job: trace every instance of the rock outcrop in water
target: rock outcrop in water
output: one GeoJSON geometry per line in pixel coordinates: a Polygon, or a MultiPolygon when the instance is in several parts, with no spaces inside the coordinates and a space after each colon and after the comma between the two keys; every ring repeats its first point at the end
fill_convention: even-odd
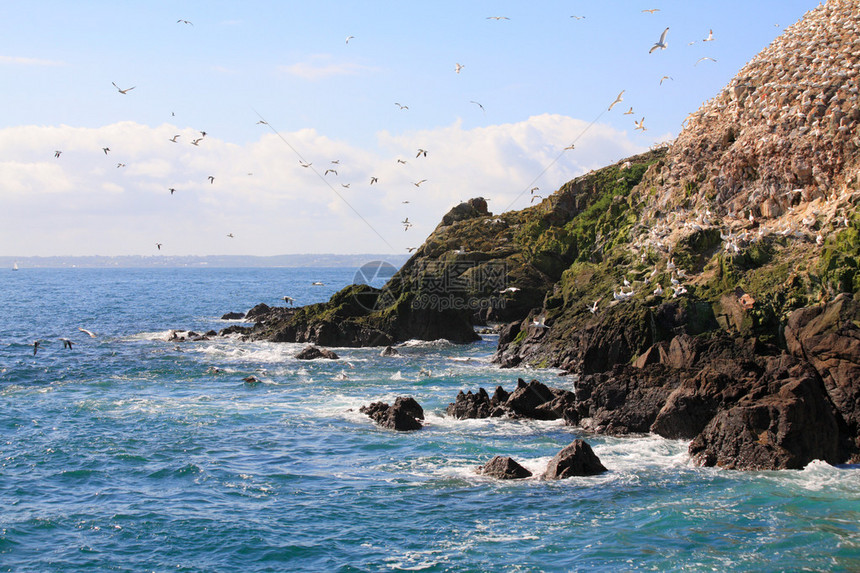
{"type": "Polygon", "coordinates": [[[397,397],[393,406],[383,402],[376,402],[366,406],[362,406],[359,411],[367,415],[375,422],[382,427],[402,431],[411,431],[423,428],[424,413],[423,409],[413,397],[397,397]]]}
{"type": "MultiPolygon", "coordinates": [[[[300,308],[251,309],[252,328],[234,326],[224,331],[260,339],[338,346],[388,345],[408,339],[476,340],[474,326],[490,320],[504,323],[494,361],[502,366],[558,367],[580,376],[575,400],[556,404],[538,387],[517,397],[517,408],[539,415],[563,416],[566,421],[600,433],[650,432],[691,440],[690,453],[702,464],[744,469],[801,467],[816,457],[834,463],[860,459],[860,320],[855,299],[860,293],[860,99],[860,6],[854,0],[831,0],[811,11],[745,66],[725,88],[690,116],[675,142],[574,179],[534,207],[493,216],[482,198],[457,205],[382,290],[357,284],[340,291],[327,303],[300,308]]],[[[456,416],[510,415],[512,395],[463,394],[448,411],[456,416]]]]}

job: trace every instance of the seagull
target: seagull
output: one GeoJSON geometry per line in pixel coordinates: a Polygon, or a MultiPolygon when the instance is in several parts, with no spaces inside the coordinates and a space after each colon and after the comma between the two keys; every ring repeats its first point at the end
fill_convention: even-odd
{"type": "Polygon", "coordinates": [[[483,106],[479,102],[472,100],[470,100],[470,103],[472,103],[478,106],[481,110],[485,112],[485,110],[483,106]]]}
{"type": "Polygon", "coordinates": [[[631,286],[631,285],[628,279],[625,277],[623,280],[623,286],[627,287],[631,286]]]}
{"type": "Polygon", "coordinates": [[[127,165],[124,163],[117,163],[117,168],[125,167],[127,165]]]}
{"type": "Polygon", "coordinates": [[[612,111],[611,110],[616,104],[621,102],[622,100],[623,102],[623,97],[622,97],[626,90],[622,90],[617,96],[613,102],[609,105],[608,111],[612,111]]]}
{"type": "Polygon", "coordinates": [[[300,161],[300,165],[305,168],[307,168],[311,166],[312,164],[312,162],[309,163],[307,162],[300,161]]]}
{"type": "Polygon", "coordinates": [[[644,117],[639,121],[634,121],[634,123],[636,127],[635,129],[644,131],[648,129],[644,126],[644,117]]]}
{"type": "Polygon", "coordinates": [[[533,195],[535,192],[539,190],[539,187],[534,187],[530,189],[530,193],[533,195]]]}
{"type": "Polygon", "coordinates": [[[648,13],[652,14],[655,12],[660,11],[660,9],[645,9],[641,11],[644,13],[648,13]]]}
{"type": "Polygon", "coordinates": [[[408,204],[411,202],[407,200],[405,200],[401,202],[403,203],[401,204],[408,204]]]}
{"type": "Polygon", "coordinates": [[[571,144],[563,149],[566,151],[567,150],[573,150],[575,149],[575,145],[573,144],[571,144]]]}
{"type": "Polygon", "coordinates": [[[355,37],[351,35],[346,38],[345,43],[348,44],[350,39],[352,39],[355,37]]]}
{"type": "Polygon", "coordinates": [[[283,299],[287,304],[292,305],[294,304],[294,300],[292,297],[288,296],[284,296],[283,299]]]}
{"type": "Polygon", "coordinates": [[[428,181],[425,179],[423,179],[421,180],[412,184],[416,186],[416,187],[420,187],[420,186],[422,183],[428,181]]]}
{"type": "Polygon", "coordinates": [[[198,146],[200,141],[202,141],[203,137],[192,140],[191,143],[193,145],[198,146]]]}
{"type": "Polygon", "coordinates": [[[370,183],[371,185],[378,182],[378,178],[374,176],[372,176],[370,180],[370,183]]]}
{"type": "Polygon", "coordinates": [[[208,179],[211,185],[212,184],[214,183],[214,176],[210,176],[212,175],[208,176],[208,179]]]}
{"type": "Polygon", "coordinates": [[[417,247],[407,247],[406,250],[410,253],[417,249],[415,248],[417,247]]]}
{"type": "Polygon", "coordinates": [[[232,233],[228,233],[226,236],[229,238],[234,238],[234,235],[232,233]]]}
{"type": "Polygon", "coordinates": [[[311,286],[325,286],[325,283],[321,281],[315,281],[311,283],[311,286]]]}
{"type": "Polygon", "coordinates": [[[56,150],[54,153],[55,158],[59,158],[62,153],[62,151],[56,150]]]}
{"type": "Polygon", "coordinates": [[[698,60],[697,61],[694,65],[696,65],[701,62],[705,60],[709,60],[715,62],[717,62],[718,61],[714,59],[709,57],[703,57],[698,60]]]}
{"type": "Polygon", "coordinates": [[[181,136],[178,134],[176,135],[175,135],[171,138],[168,139],[173,142],[178,142],[177,139],[181,136]]]}
{"type": "Polygon", "coordinates": [[[632,106],[631,106],[628,111],[624,112],[624,115],[631,115],[634,113],[633,108],[632,106]]]}
{"type": "Polygon", "coordinates": [[[662,33],[658,42],[655,43],[649,51],[649,54],[658,49],[666,49],[667,45],[666,38],[669,28],[668,26],[662,33]]]}
{"type": "Polygon", "coordinates": [[[423,149],[419,148],[417,151],[417,153],[416,158],[423,155],[425,158],[427,155],[427,151],[423,149]]]}
{"type": "Polygon", "coordinates": [[[586,16],[581,16],[573,15],[569,17],[578,20],[586,18],[584,17],[586,16]]]}
{"type": "Polygon", "coordinates": [[[669,76],[663,76],[660,80],[660,85],[662,85],[663,81],[667,79],[672,80],[673,80],[673,78],[669,76]]]}
{"type": "Polygon", "coordinates": [[[710,28],[708,37],[702,40],[704,42],[712,41],[714,40],[712,28],[711,30],[710,28]]]}
{"type": "Polygon", "coordinates": [[[409,109],[407,105],[403,105],[396,102],[395,101],[395,105],[397,105],[401,111],[402,110],[409,109]]]}
{"type": "Polygon", "coordinates": [[[96,336],[97,335],[92,332],[83,328],[79,327],[78,330],[88,335],[92,338],[95,338],[96,336]]]}
{"type": "Polygon", "coordinates": [[[133,89],[135,89],[136,85],[129,88],[123,89],[119,88],[119,86],[113,82],[111,83],[116,87],[119,92],[120,93],[124,95],[129,91],[133,89]]]}
{"type": "Polygon", "coordinates": [[[261,124],[268,125],[266,121],[262,120],[259,120],[259,121],[255,123],[257,124],[261,124]]]}
{"type": "Polygon", "coordinates": [[[207,132],[205,131],[200,131],[201,137],[205,137],[207,134],[207,132]]]}
{"type": "Polygon", "coordinates": [[[413,225],[411,224],[413,223],[409,222],[408,217],[407,217],[400,223],[404,225],[404,229],[405,231],[413,225]]]}
{"type": "Polygon", "coordinates": [[[178,21],[177,19],[177,23],[183,23],[189,25],[193,25],[193,23],[187,20],[183,19],[179,19],[178,21]]]}
{"type": "Polygon", "coordinates": [[[490,17],[485,18],[488,19],[492,19],[497,21],[502,20],[509,20],[510,18],[503,16],[492,16],[490,17]]]}
{"type": "Polygon", "coordinates": [[[70,350],[72,349],[72,341],[66,338],[58,338],[63,342],[63,346],[64,350],[66,348],[70,350]]]}
{"type": "Polygon", "coordinates": [[[653,292],[654,295],[659,297],[663,295],[663,290],[662,286],[658,283],[657,286],[653,292]]]}
{"type": "Polygon", "coordinates": [[[596,313],[598,309],[598,304],[600,299],[594,301],[593,305],[587,307],[592,314],[596,313]]]}
{"type": "Polygon", "coordinates": [[[333,169],[327,169],[324,173],[324,175],[328,175],[329,172],[331,172],[335,174],[336,175],[338,175],[337,171],[333,169]]]}
{"type": "Polygon", "coordinates": [[[162,243],[156,243],[157,249],[161,251],[162,243]]]}
{"type": "Polygon", "coordinates": [[[398,157],[397,162],[401,164],[406,164],[407,162],[408,161],[403,160],[399,158],[398,157]]]}
{"type": "Polygon", "coordinates": [[[458,75],[464,66],[465,65],[459,64],[461,63],[456,63],[455,66],[455,71],[458,75]]]}
{"type": "Polygon", "coordinates": [[[545,316],[543,315],[535,319],[533,319],[531,326],[543,329],[548,327],[545,323],[545,316]]]}
{"type": "Polygon", "coordinates": [[[341,162],[340,161],[339,159],[335,159],[330,161],[331,164],[335,164],[337,165],[341,162]]]}
{"type": "Polygon", "coordinates": [[[109,147],[102,148],[102,149],[106,155],[109,153],[110,149],[109,147]]]}
{"type": "Polygon", "coordinates": [[[540,195],[533,195],[530,202],[532,202],[532,203],[537,199],[541,199],[545,198],[540,195]]]}
{"type": "Polygon", "coordinates": [[[169,188],[170,193],[172,196],[175,192],[175,188],[169,188]]]}
{"type": "Polygon", "coordinates": [[[342,187],[347,188],[351,187],[350,186],[350,184],[348,183],[341,183],[342,187]]]}
{"type": "Polygon", "coordinates": [[[515,293],[522,289],[517,287],[511,286],[499,291],[499,294],[514,293],[515,293]]]}
{"type": "Polygon", "coordinates": [[[33,342],[33,355],[35,356],[38,350],[40,343],[39,339],[33,342]]]}

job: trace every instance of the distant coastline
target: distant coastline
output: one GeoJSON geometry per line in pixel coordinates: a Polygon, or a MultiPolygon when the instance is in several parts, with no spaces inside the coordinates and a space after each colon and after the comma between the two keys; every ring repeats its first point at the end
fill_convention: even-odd
{"type": "Polygon", "coordinates": [[[49,256],[16,257],[0,256],[0,268],[12,269],[15,264],[21,269],[34,268],[225,268],[330,267],[359,266],[372,261],[384,261],[398,268],[408,260],[409,255],[359,254],[290,254],[288,255],[260,256],[230,255],[189,256],[49,256]]]}

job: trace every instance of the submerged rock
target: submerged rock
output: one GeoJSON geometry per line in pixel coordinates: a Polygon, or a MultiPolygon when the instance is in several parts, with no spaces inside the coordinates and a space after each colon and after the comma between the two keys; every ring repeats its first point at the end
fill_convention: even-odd
{"type": "Polygon", "coordinates": [[[237,312],[229,312],[222,315],[221,320],[237,320],[245,318],[245,313],[237,312]]]}
{"type": "Polygon", "coordinates": [[[577,476],[587,476],[596,475],[607,471],[589,445],[581,439],[577,439],[569,445],[564,448],[550,460],[544,475],[545,479],[557,480],[577,476]]]}
{"type": "Polygon", "coordinates": [[[339,358],[337,354],[330,350],[313,346],[308,346],[298,353],[294,358],[301,360],[310,360],[322,358],[335,360],[339,358]]]}
{"type": "Polygon", "coordinates": [[[362,406],[359,411],[367,415],[379,425],[383,427],[400,431],[409,431],[421,429],[424,418],[423,409],[413,397],[397,397],[393,406],[383,402],[376,402],[366,406],[362,406]]]}
{"type": "Polygon", "coordinates": [[[482,475],[499,479],[524,479],[532,476],[534,474],[509,457],[499,456],[495,456],[488,462],[477,469],[477,472],[482,475]]]}

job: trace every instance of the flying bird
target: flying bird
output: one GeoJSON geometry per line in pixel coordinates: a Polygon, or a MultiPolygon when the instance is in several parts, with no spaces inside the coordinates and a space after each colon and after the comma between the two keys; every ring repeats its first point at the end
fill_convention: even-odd
{"type": "Polygon", "coordinates": [[[711,30],[710,28],[708,37],[702,40],[704,42],[712,41],[714,40],[712,28],[711,30]]]}
{"type": "Polygon", "coordinates": [[[193,25],[193,23],[187,20],[183,19],[179,19],[178,21],[177,19],[177,23],[183,23],[187,25],[193,25]]]}
{"type": "Polygon", "coordinates": [[[624,112],[624,115],[631,115],[634,113],[633,108],[632,106],[631,106],[628,111],[624,112]]]}
{"type": "Polygon", "coordinates": [[[175,191],[175,188],[169,188],[170,194],[173,195],[175,191]]]}
{"type": "Polygon", "coordinates": [[[374,176],[372,176],[370,180],[370,183],[371,185],[378,182],[378,178],[374,176]]]}
{"type": "Polygon", "coordinates": [[[334,169],[327,169],[324,173],[324,175],[328,175],[331,172],[335,174],[336,175],[338,175],[337,171],[334,169]]]}
{"type": "Polygon", "coordinates": [[[124,163],[117,163],[117,168],[125,167],[127,165],[124,163]]]}
{"type": "Polygon", "coordinates": [[[497,21],[502,20],[509,20],[510,18],[503,16],[491,16],[486,18],[487,19],[492,19],[497,21]]]}
{"type": "Polygon", "coordinates": [[[648,129],[644,126],[644,117],[639,121],[634,121],[635,127],[636,130],[640,130],[644,131],[648,129]]]}
{"type": "Polygon", "coordinates": [[[403,105],[396,102],[394,104],[398,106],[400,110],[409,109],[407,105],[403,105]]]}
{"type": "Polygon", "coordinates": [[[472,100],[470,100],[470,103],[472,103],[478,106],[481,110],[485,112],[485,110],[483,106],[479,102],[472,100]]]}
{"type": "Polygon", "coordinates": [[[59,158],[62,153],[62,151],[58,150],[57,149],[54,153],[55,158],[59,158]]]}
{"type": "Polygon", "coordinates": [[[575,145],[574,144],[570,144],[570,145],[564,148],[564,150],[573,150],[575,149],[575,145]]]}
{"type": "Polygon", "coordinates": [[[113,81],[112,84],[119,92],[120,93],[124,95],[129,91],[135,89],[136,85],[129,88],[123,89],[118,86],[113,81]]]}
{"type": "Polygon", "coordinates": [[[347,188],[351,187],[350,186],[350,184],[348,183],[341,183],[342,187],[347,188]]]}
{"type": "Polygon", "coordinates": [[[404,225],[404,229],[405,231],[412,226],[412,224],[408,219],[408,217],[401,221],[402,222],[400,223],[404,225]]]}
{"type": "Polygon", "coordinates": [[[292,305],[294,304],[294,300],[292,297],[288,296],[284,296],[283,299],[287,304],[292,305]]]}
{"type": "Polygon", "coordinates": [[[173,142],[178,142],[177,139],[181,136],[178,134],[176,135],[175,135],[171,138],[168,139],[173,142]]]}
{"type": "Polygon", "coordinates": [[[79,327],[78,330],[86,334],[92,338],[96,338],[96,334],[86,329],[79,327]]]}
{"type": "Polygon", "coordinates": [[[714,59],[709,57],[703,57],[698,60],[697,61],[694,65],[696,65],[701,62],[705,60],[709,60],[715,62],[716,64],[717,60],[714,59]]]}
{"type": "Polygon", "coordinates": [[[627,90],[622,90],[617,96],[613,102],[609,105],[608,111],[612,111],[611,110],[616,104],[621,102],[622,100],[623,102],[623,93],[627,90]]]}
{"type": "Polygon", "coordinates": [[[649,54],[659,48],[660,50],[666,49],[667,45],[666,38],[669,28],[668,26],[662,33],[658,42],[655,43],[649,51],[649,54]]]}
{"type": "Polygon", "coordinates": [[[192,140],[191,143],[193,145],[198,146],[200,141],[202,141],[203,137],[192,140]]]}
{"type": "Polygon", "coordinates": [[[207,132],[205,131],[200,131],[201,137],[205,137],[207,134],[207,132]]]}
{"type": "Polygon", "coordinates": [[[427,155],[427,151],[423,149],[419,148],[417,151],[416,158],[423,155],[425,158],[427,155]]]}
{"type": "Polygon", "coordinates": [[[39,339],[33,342],[33,355],[35,356],[37,353],[40,343],[39,339]]]}
{"type": "Polygon", "coordinates": [[[532,203],[537,199],[543,199],[543,196],[539,195],[533,195],[530,202],[532,202],[532,203]]]}
{"type": "Polygon", "coordinates": [[[106,155],[109,153],[110,149],[109,147],[102,148],[102,149],[106,155]]]}
{"type": "Polygon", "coordinates": [[[534,187],[530,189],[530,194],[532,194],[532,195],[537,191],[539,190],[539,187],[534,187]]]}
{"type": "Polygon", "coordinates": [[[312,164],[312,162],[306,162],[300,161],[300,165],[305,168],[307,168],[311,166],[312,164]]]}
{"type": "Polygon", "coordinates": [[[674,81],[672,77],[668,76],[663,76],[660,80],[660,85],[662,85],[663,81],[667,79],[672,80],[674,81]]]}
{"type": "Polygon", "coordinates": [[[210,176],[212,175],[208,176],[208,179],[211,185],[212,184],[214,183],[214,176],[210,176]]]}
{"type": "Polygon", "coordinates": [[[660,9],[645,9],[641,11],[644,13],[648,13],[652,14],[655,12],[660,11],[660,9]]]}
{"type": "Polygon", "coordinates": [[[70,350],[72,349],[72,341],[66,338],[59,338],[59,340],[63,342],[63,348],[66,349],[66,348],[70,350]]]}
{"type": "Polygon", "coordinates": [[[398,157],[397,162],[401,164],[406,164],[407,162],[408,161],[403,160],[399,158],[398,157]]]}
{"type": "Polygon", "coordinates": [[[427,181],[426,179],[422,179],[417,182],[412,183],[417,187],[421,187],[420,186],[422,183],[427,181]]]}
{"type": "Polygon", "coordinates": [[[581,16],[573,15],[569,17],[578,20],[586,18],[584,17],[586,16],[581,16]]]}
{"type": "Polygon", "coordinates": [[[409,253],[413,252],[416,248],[417,247],[407,247],[406,249],[409,253]]]}
{"type": "Polygon", "coordinates": [[[462,69],[465,66],[459,63],[455,63],[455,71],[458,75],[462,69]]]}
{"type": "Polygon", "coordinates": [[[157,249],[161,251],[162,243],[156,243],[157,249]]]}
{"type": "Polygon", "coordinates": [[[226,236],[229,238],[234,238],[234,235],[232,233],[228,233],[226,236]]]}
{"type": "Polygon", "coordinates": [[[267,122],[263,120],[259,120],[259,121],[255,123],[257,124],[261,124],[268,125],[268,123],[267,122]]]}
{"type": "Polygon", "coordinates": [[[350,40],[354,38],[355,37],[351,35],[346,38],[345,43],[348,44],[350,40]]]}

